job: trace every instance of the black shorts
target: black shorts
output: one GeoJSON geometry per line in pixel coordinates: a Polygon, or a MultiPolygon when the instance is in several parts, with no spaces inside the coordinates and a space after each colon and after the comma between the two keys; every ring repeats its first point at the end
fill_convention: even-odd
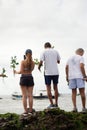
{"type": "Polygon", "coordinates": [[[22,86],[26,86],[29,87],[34,86],[34,80],[32,75],[22,75],[20,78],[20,82],[18,83],[22,86]]]}
{"type": "Polygon", "coordinates": [[[58,83],[59,75],[46,75],[44,76],[45,80],[45,84],[47,85],[51,85],[51,81],[53,81],[53,84],[57,85],[58,83]]]}

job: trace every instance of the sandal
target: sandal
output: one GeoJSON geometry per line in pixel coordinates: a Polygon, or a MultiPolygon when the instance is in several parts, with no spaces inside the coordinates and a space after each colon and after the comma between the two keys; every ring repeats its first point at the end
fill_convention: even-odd
{"type": "Polygon", "coordinates": [[[28,112],[29,115],[32,115],[34,113],[32,112],[28,112]]]}
{"type": "Polygon", "coordinates": [[[75,108],[71,111],[74,112],[78,112],[77,108],[75,108]]]}
{"type": "Polygon", "coordinates": [[[28,112],[25,112],[21,115],[27,116],[28,114],[28,112]]]}

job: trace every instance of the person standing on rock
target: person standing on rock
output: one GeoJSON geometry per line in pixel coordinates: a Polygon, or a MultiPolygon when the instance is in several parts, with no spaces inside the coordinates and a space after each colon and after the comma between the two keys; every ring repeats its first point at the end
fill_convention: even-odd
{"type": "Polygon", "coordinates": [[[77,109],[76,100],[77,90],[78,88],[81,96],[82,104],[82,112],[86,112],[87,111],[86,106],[86,102],[85,87],[85,80],[87,80],[85,69],[84,65],[85,65],[83,56],[84,52],[85,51],[81,48],[79,48],[75,51],[75,55],[69,58],[66,64],[65,70],[66,72],[66,79],[69,85],[69,87],[72,91],[72,99],[73,105],[74,109],[73,107],[73,112],[77,112],[78,111],[77,109]]]}
{"type": "Polygon", "coordinates": [[[24,111],[23,115],[25,115],[29,113],[30,114],[32,114],[33,110],[33,94],[34,80],[32,74],[32,72],[34,69],[35,64],[32,58],[32,50],[31,49],[27,49],[25,52],[25,59],[21,61],[20,70],[18,71],[14,70],[14,73],[17,74],[21,74],[20,80],[20,84],[22,93],[22,97],[23,103],[24,111]],[[28,104],[29,106],[29,112],[28,109],[28,104]],[[27,101],[28,99],[28,103],[27,105],[27,101]]]}
{"type": "Polygon", "coordinates": [[[58,52],[59,51],[57,51],[50,46],[52,45],[48,42],[47,41],[44,45],[44,47],[45,49],[40,58],[40,61],[38,67],[39,71],[40,69],[43,64],[44,61],[44,77],[47,90],[47,94],[50,102],[50,106],[49,104],[48,108],[58,107],[58,93],[59,95],[58,90],[58,86],[59,72],[57,64],[61,63],[60,62],[60,56],[58,52]],[[51,81],[53,81],[54,96],[55,100],[54,98],[55,101],[53,104],[53,102],[51,90],[51,81]]]}

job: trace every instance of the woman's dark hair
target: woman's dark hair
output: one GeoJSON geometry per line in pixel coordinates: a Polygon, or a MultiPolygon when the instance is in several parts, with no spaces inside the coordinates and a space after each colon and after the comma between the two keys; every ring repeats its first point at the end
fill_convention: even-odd
{"type": "Polygon", "coordinates": [[[25,60],[26,58],[25,54],[24,56],[23,56],[25,60]]]}
{"type": "Polygon", "coordinates": [[[27,49],[25,52],[25,54],[26,56],[29,52],[32,56],[32,50],[31,49],[27,49]]]}
{"type": "Polygon", "coordinates": [[[32,70],[32,62],[33,64],[32,55],[32,50],[31,49],[27,49],[25,52],[24,59],[26,59],[26,55],[29,54],[31,55],[28,56],[27,65],[28,70],[32,70]]]}
{"type": "Polygon", "coordinates": [[[47,47],[51,48],[51,44],[48,42],[47,41],[44,45],[45,48],[49,48],[47,47]]]}

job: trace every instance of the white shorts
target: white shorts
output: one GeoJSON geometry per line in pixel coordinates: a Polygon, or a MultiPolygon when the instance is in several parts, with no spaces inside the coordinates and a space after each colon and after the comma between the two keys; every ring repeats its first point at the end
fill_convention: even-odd
{"type": "Polygon", "coordinates": [[[70,79],[69,82],[69,87],[70,89],[79,88],[85,88],[85,81],[83,79],[79,78],[75,79],[70,79]]]}

